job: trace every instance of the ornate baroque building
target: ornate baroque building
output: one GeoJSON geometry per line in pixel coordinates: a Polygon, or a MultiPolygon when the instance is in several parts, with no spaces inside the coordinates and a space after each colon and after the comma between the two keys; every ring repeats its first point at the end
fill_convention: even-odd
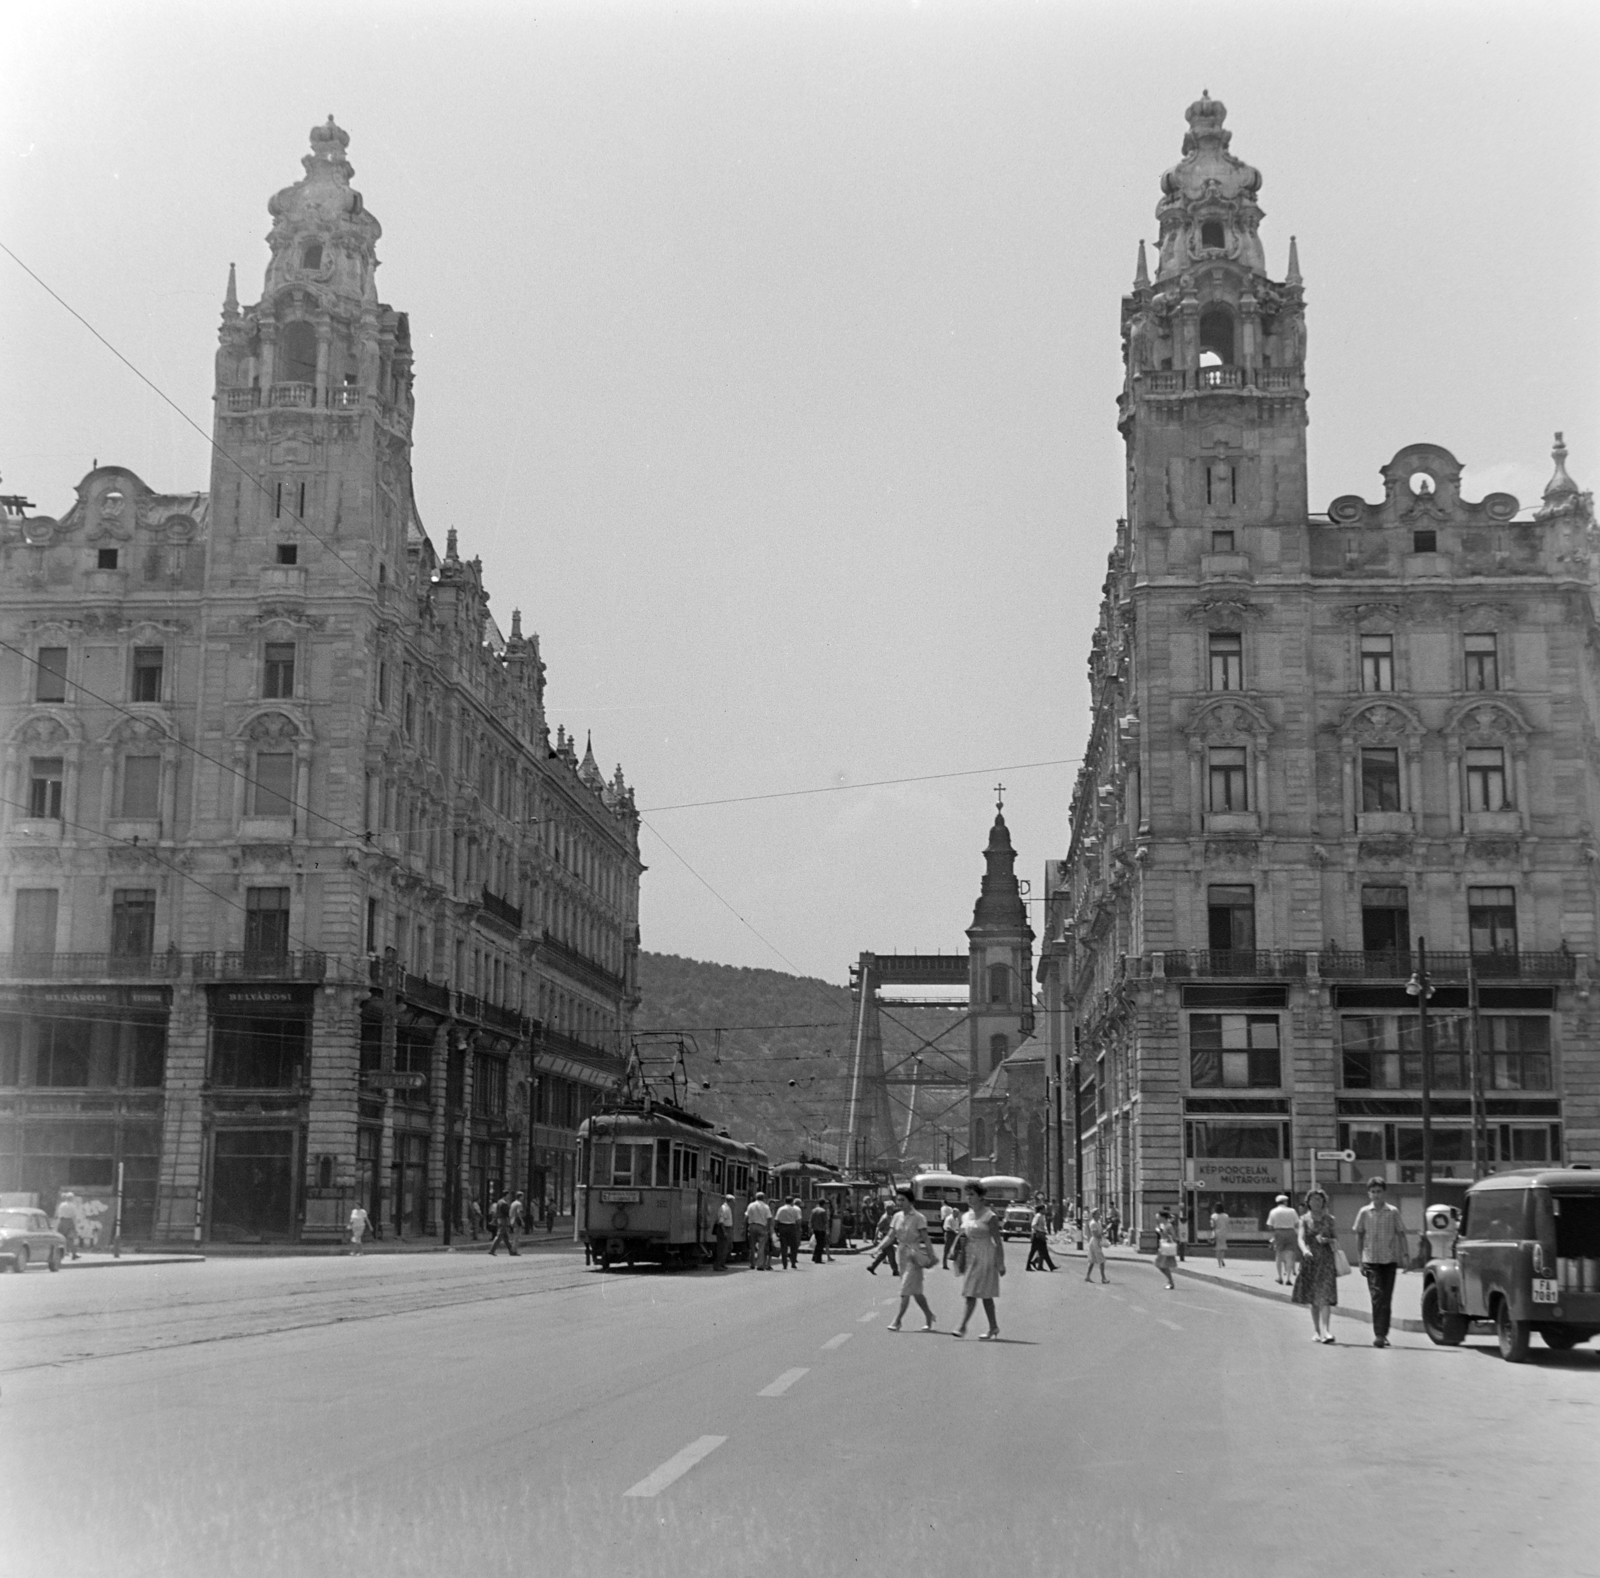
{"type": "Polygon", "coordinates": [[[431,1234],[503,1184],[570,1210],[574,1128],[619,1075],[637,989],[638,815],[620,770],[609,781],[563,730],[549,738],[538,637],[496,628],[478,561],[461,560],[453,528],[441,557],[418,520],[411,483],[412,345],[407,317],[378,300],[377,224],[352,186],[346,134],[330,121],[313,131],[303,179],[271,199],[270,259],[260,302],[241,308],[230,271],[216,363],[215,449],[209,493],[159,494],[125,468],[96,467],[61,520],[8,511],[0,537],[0,739],[5,740],[0,883],[0,1189],[54,1198],[75,1187],[108,1232],[120,1176],[124,1235],[136,1239],[306,1239],[335,1236],[356,1202],[388,1233],[431,1234]]]}
{"type": "Polygon", "coordinates": [[[1080,1195],[1148,1229],[1160,1205],[1180,1205],[1192,1226],[1223,1200],[1237,1226],[1256,1227],[1278,1191],[1307,1187],[1314,1150],[1352,1152],[1354,1163],[1321,1161],[1319,1178],[1352,1195],[1364,1174],[1386,1172],[1412,1213],[1420,1211],[1423,1095],[1413,947],[1426,939],[1436,991],[1430,1003],[1435,1173],[1446,1180],[1548,1159],[1600,1161],[1600,1077],[1591,994],[1596,925],[1600,552],[1590,497],[1571,482],[1558,434],[1554,475],[1536,509],[1504,493],[1464,499],[1459,462],[1436,443],[1409,443],[1381,468],[1382,499],[1345,495],[1314,516],[1306,501],[1305,300],[1293,239],[1283,279],[1270,279],[1258,233],[1260,173],[1231,154],[1222,104],[1205,97],[1190,107],[1182,160],[1161,179],[1159,252],[1152,276],[1143,251],[1122,313],[1126,374],[1119,410],[1127,457],[1127,520],[1119,522],[1088,666],[1094,718],[1071,808],[1068,857],[1047,867],[1047,920],[1040,965],[1050,1045],[1065,1078],[1067,1176],[1081,1153],[1080,1195]]]}

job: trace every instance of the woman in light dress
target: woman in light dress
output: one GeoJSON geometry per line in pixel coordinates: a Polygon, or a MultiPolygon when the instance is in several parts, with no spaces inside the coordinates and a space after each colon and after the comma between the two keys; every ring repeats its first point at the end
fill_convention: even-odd
{"type": "Polygon", "coordinates": [[[1088,1263],[1085,1280],[1090,1283],[1098,1266],[1101,1282],[1106,1283],[1105,1229],[1098,1210],[1092,1210],[1089,1215],[1084,1231],[1088,1255],[1088,1263]]]}
{"type": "Polygon", "coordinates": [[[935,1318],[924,1292],[924,1259],[932,1261],[932,1245],[925,1216],[915,1208],[910,1188],[899,1188],[897,1192],[898,1211],[892,1219],[891,1232],[897,1248],[901,1268],[900,1299],[898,1310],[888,1329],[898,1331],[913,1298],[925,1316],[925,1331],[935,1330],[935,1318]]]}
{"type": "Polygon", "coordinates": [[[1335,1220],[1327,1208],[1327,1197],[1320,1188],[1314,1188],[1305,1196],[1305,1211],[1300,1221],[1299,1240],[1302,1258],[1291,1295],[1292,1302],[1310,1307],[1314,1330],[1314,1341],[1327,1344],[1335,1343],[1331,1322],[1331,1309],[1337,1305],[1337,1278],[1336,1251],[1338,1232],[1335,1220]]]}
{"type": "Polygon", "coordinates": [[[1169,1210],[1163,1208],[1159,1214],[1157,1228],[1156,1267],[1164,1277],[1167,1290],[1175,1290],[1175,1282],[1172,1274],[1178,1260],[1178,1246],[1176,1224],[1169,1210]]]}
{"type": "Polygon", "coordinates": [[[966,1205],[959,1232],[965,1246],[965,1266],[963,1288],[965,1308],[960,1327],[953,1335],[963,1338],[978,1302],[982,1301],[989,1328],[978,1340],[995,1340],[999,1335],[994,1303],[999,1295],[999,1279],[1005,1274],[1004,1251],[1000,1219],[987,1204],[985,1185],[975,1180],[963,1186],[966,1205]]]}

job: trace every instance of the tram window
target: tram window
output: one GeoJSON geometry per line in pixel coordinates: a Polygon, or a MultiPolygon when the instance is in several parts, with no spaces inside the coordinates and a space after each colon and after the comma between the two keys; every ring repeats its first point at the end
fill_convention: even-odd
{"type": "Polygon", "coordinates": [[[612,1184],[619,1186],[649,1187],[651,1182],[651,1170],[652,1148],[650,1142],[639,1144],[618,1143],[615,1148],[612,1169],[612,1184]]]}
{"type": "Polygon", "coordinates": [[[709,1184],[711,1188],[720,1192],[723,1188],[724,1159],[720,1157],[714,1156],[709,1159],[709,1184]]]}
{"type": "Polygon", "coordinates": [[[660,1138],[656,1142],[656,1164],[655,1175],[659,1186],[666,1186],[672,1176],[670,1162],[672,1148],[670,1140],[660,1138]]]}

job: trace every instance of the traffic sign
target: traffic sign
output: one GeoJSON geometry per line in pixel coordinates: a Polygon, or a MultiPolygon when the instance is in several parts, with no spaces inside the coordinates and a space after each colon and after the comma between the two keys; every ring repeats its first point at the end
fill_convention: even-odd
{"type": "Polygon", "coordinates": [[[368,1070],[363,1077],[366,1087],[373,1089],[419,1090],[428,1086],[428,1075],[422,1071],[390,1071],[368,1070]]]}
{"type": "Polygon", "coordinates": [[[1319,1150],[1315,1152],[1315,1158],[1320,1161],[1326,1161],[1352,1163],[1356,1161],[1356,1152],[1352,1149],[1344,1149],[1340,1150],[1319,1150]]]}

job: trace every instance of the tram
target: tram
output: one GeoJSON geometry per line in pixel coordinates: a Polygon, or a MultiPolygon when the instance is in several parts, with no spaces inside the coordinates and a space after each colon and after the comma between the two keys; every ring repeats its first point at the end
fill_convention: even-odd
{"type": "Polygon", "coordinates": [[[702,1264],[712,1249],[718,1211],[725,1195],[732,1194],[733,1250],[745,1254],[744,1210],[755,1193],[771,1189],[768,1159],[764,1151],[717,1132],[708,1120],[667,1102],[642,1098],[595,1113],[578,1128],[577,1235],[605,1271],[614,1263],[654,1262],[676,1267],[702,1264]]]}

